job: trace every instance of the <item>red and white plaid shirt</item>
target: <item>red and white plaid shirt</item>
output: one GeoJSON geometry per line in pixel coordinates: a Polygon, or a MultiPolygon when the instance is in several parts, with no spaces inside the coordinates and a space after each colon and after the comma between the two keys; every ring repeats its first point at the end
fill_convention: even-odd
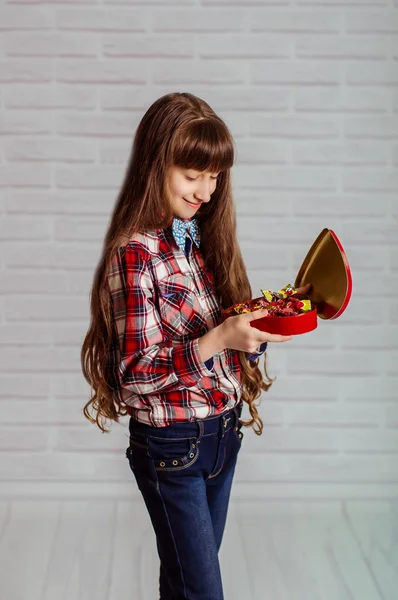
{"type": "Polygon", "coordinates": [[[137,233],[126,246],[119,249],[108,277],[113,312],[114,338],[112,357],[115,394],[117,398],[127,404],[129,413],[134,419],[156,427],[168,426],[173,423],[216,415],[233,407],[239,402],[242,390],[238,352],[228,348],[216,354],[206,364],[201,359],[198,347],[198,339],[221,322],[221,305],[214,292],[212,273],[206,269],[199,249],[192,243],[187,257],[174,238],[170,228],[146,233],[137,233]]]}

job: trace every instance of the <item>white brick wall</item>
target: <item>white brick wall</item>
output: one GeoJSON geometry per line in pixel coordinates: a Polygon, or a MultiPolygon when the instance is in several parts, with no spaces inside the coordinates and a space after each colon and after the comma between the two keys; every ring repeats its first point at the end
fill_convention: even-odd
{"type": "Polygon", "coordinates": [[[92,493],[132,493],[134,488],[123,451],[127,445],[127,418],[106,437],[81,416],[89,392],[80,372],[80,346],[88,325],[88,293],[109,216],[122,180],[135,127],[153,100],[170,91],[190,91],[204,98],[224,118],[236,138],[237,160],[233,175],[240,239],[255,296],[262,287],[277,288],[293,280],[307,249],[324,226],[335,229],[346,248],[353,272],[354,288],[352,302],[342,317],[288,344],[269,348],[270,373],[279,377],[259,408],[266,426],[261,438],[247,430],[236,476],[235,493],[346,495],[392,494],[398,491],[398,168],[398,3],[391,0],[196,0],[37,2],[7,1],[0,5],[0,295],[0,380],[2,417],[0,427],[0,472],[3,494],[92,493]]]}

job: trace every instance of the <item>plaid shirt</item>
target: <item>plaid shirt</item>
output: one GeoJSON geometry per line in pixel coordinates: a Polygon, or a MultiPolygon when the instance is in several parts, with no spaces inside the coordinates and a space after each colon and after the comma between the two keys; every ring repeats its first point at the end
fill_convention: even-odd
{"type": "MultiPolygon", "coordinates": [[[[199,354],[198,339],[221,322],[221,305],[214,292],[212,273],[206,269],[200,252],[196,245],[187,243],[187,255],[176,243],[170,228],[135,234],[126,247],[120,247],[108,276],[113,317],[114,339],[111,355],[114,395],[128,406],[128,412],[134,419],[156,427],[167,426],[175,422],[190,421],[216,415],[235,406],[240,400],[242,390],[238,352],[227,347],[204,363],[199,354]]],[[[264,350],[263,345],[260,352],[249,356],[256,359],[264,350]]]]}

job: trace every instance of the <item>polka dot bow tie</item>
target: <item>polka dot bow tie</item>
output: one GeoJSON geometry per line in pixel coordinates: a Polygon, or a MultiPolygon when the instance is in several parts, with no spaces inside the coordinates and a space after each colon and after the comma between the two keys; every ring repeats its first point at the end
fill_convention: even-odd
{"type": "Polygon", "coordinates": [[[172,230],[174,238],[177,244],[180,248],[184,250],[185,246],[186,232],[189,231],[190,235],[198,248],[200,244],[200,236],[198,224],[197,219],[192,219],[187,221],[183,221],[178,218],[174,218],[172,225],[172,230]]]}

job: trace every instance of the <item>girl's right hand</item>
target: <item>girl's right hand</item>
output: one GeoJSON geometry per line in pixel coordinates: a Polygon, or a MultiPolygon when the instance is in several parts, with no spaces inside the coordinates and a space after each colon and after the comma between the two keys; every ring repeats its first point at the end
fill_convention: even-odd
{"type": "Polygon", "coordinates": [[[224,347],[240,351],[252,353],[256,352],[261,344],[265,342],[285,342],[291,340],[293,336],[286,336],[264,332],[250,325],[252,321],[262,318],[267,314],[265,309],[260,309],[249,313],[245,313],[227,318],[221,325],[219,325],[224,347]]]}

